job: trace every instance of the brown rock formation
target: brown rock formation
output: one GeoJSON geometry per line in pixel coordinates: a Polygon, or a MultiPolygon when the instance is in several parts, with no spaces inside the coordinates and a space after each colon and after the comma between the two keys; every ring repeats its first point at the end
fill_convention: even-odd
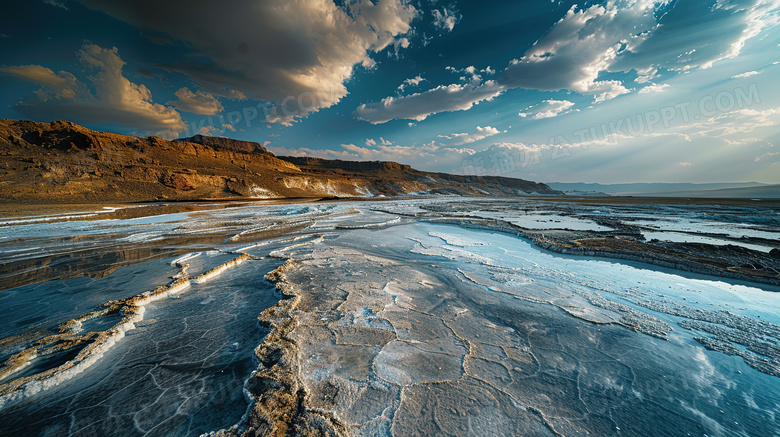
{"type": "Polygon", "coordinates": [[[0,201],[19,203],[86,203],[127,201],[190,200],[207,198],[274,197],[339,197],[384,195],[388,196],[412,193],[511,196],[535,193],[559,194],[548,186],[519,179],[495,177],[469,177],[419,171],[394,162],[358,162],[275,156],[258,143],[198,135],[174,141],[153,137],[145,138],[93,131],[68,121],[45,123],[0,119],[0,201]]]}

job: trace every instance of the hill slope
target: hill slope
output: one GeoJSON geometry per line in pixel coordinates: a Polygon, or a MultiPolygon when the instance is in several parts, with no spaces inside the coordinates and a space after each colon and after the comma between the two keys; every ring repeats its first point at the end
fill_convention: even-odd
{"type": "Polygon", "coordinates": [[[419,171],[394,162],[359,162],[275,156],[257,143],[197,135],[193,137],[171,141],[155,137],[137,137],[94,131],[67,121],[44,123],[0,119],[0,201],[24,203],[183,200],[208,198],[357,196],[400,195],[414,193],[510,196],[530,194],[561,194],[546,185],[518,179],[495,177],[469,177],[419,171]]]}

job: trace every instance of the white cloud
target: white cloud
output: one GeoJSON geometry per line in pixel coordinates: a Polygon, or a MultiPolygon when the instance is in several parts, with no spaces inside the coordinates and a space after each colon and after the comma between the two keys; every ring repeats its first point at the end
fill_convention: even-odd
{"type": "Polygon", "coordinates": [[[528,117],[534,119],[540,119],[549,118],[570,112],[575,103],[565,100],[560,100],[548,99],[550,100],[545,100],[538,104],[534,105],[528,107],[518,114],[521,117],[528,117]]]}
{"type": "Polygon", "coordinates": [[[336,159],[349,160],[354,157],[347,151],[321,150],[313,150],[304,148],[292,149],[292,156],[306,156],[319,157],[327,159],[336,159]]]}
{"type": "Polygon", "coordinates": [[[670,86],[667,84],[657,84],[651,83],[651,84],[639,90],[638,94],[645,94],[662,92],[667,88],[670,86]]]}
{"type": "MultiPolygon", "coordinates": [[[[304,156],[363,161],[392,161],[408,164],[415,168],[430,171],[438,171],[457,174],[474,174],[493,175],[518,176],[518,173],[510,174],[524,168],[539,164],[539,159],[546,160],[553,146],[542,144],[504,143],[492,144],[486,148],[446,146],[434,141],[419,145],[391,145],[371,147],[363,147],[353,144],[342,144],[335,150],[318,150],[307,148],[297,148],[271,147],[267,148],[278,155],[304,156]],[[503,158],[509,158],[511,167],[502,166],[503,158]]],[[[493,127],[485,126],[483,130],[492,132],[493,127]]]]}
{"type": "MultiPolygon", "coordinates": [[[[738,55],[746,41],[780,21],[780,0],[679,0],[673,3],[669,0],[612,0],[583,8],[574,6],[543,36],[518,59],[514,59],[495,81],[493,97],[508,89],[518,88],[548,91],[568,90],[592,96],[595,104],[632,92],[619,79],[604,79],[604,74],[637,71],[636,83],[649,83],[659,76],[659,69],[678,71],[709,67],[715,62],[738,55]]],[[[395,118],[421,119],[438,112],[469,109],[476,101],[470,92],[443,85],[425,93],[362,105],[357,112],[360,117],[373,122],[382,122],[395,118]],[[406,99],[425,109],[417,111],[407,107],[406,99]],[[446,102],[443,98],[443,89],[453,91],[446,102]],[[370,109],[368,117],[360,115],[370,109]]],[[[461,80],[478,89],[482,77],[473,66],[462,70],[446,67],[450,71],[462,74],[461,80]]],[[[662,84],[639,89],[644,93],[661,90],[662,84]]]]}
{"type": "Polygon", "coordinates": [[[404,146],[400,145],[394,145],[371,147],[363,147],[353,144],[343,144],[339,146],[339,150],[318,150],[307,148],[299,148],[269,147],[267,148],[278,155],[305,156],[324,158],[335,158],[345,160],[370,161],[393,161],[410,165],[417,169],[432,171],[439,171],[451,173],[463,173],[464,160],[477,153],[474,149],[468,148],[445,147],[434,142],[425,144],[404,146]]]}
{"type": "Polygon", "coordinates": [[[226,96],[228,98],[232,100],[240,101],[244,101],[248,99],[247,98],[246,96],[243,92],[236,90],[229,90],[226,96]]]}
{"type": "Polygon", "coordinates": [[[500,133],[499,129],[489,126],[482,127],[477,125],[476,131],[471,133],[455,133],[448,135],[439,135],[439,137],[449,140],[456,140],[450,144],[457,146],[475,142],[500,133]]]}
{"type": "Polygon", "coordinates": [[[779,0],[685,0],[676,2],[673,6],[660,20],[660,25],[644,43],[636,49],[626,53],[614,67],[619,70],[627,71],[632,68],[643,69],[649,66],[677,71],[711,67],[715,62],[738,56],[746,42],[758,35],[761,31],[777,24],[779,0]]]}
{"type": "Polygon", "coordinates": [[[338,7],[332,0],[289,1],[285,0],[236,0],[227,5],[206,0],[180,0],[176,1],[138,0],[131,2],[118,2],[110,0],[81,0],[86,6],[100,10],[144,30],[146,34],[167,37],[171,43],[191,48],[198,59],[157,66],[162,69],[184,73],[210,94],[227,97],[236,90],[248,98],[276,103],[268,121],[288,124],[299,118],[335,104],[348,93],[345,84],[352,75],[355,65],[372,66],[371,55],[392,46],[411,30],[411,23],[419,12],[405,0],[355,0],[338,7]]]}
{"type": "Polygon", "coordinates": [[[649,83],[655,79],[659,76],[657,67],[650,66],[645,68],[637,68],[636,71],[638,76],[635,80],[636,83],[649,83]]]}
{"type": "Polygon", "coordinates": [[[744,78],[760,74],[760,72],[756,71],[750,71],[743,73],[732,76],[732,79],[744,78]]]}
{"type": "Polygon", "coordinates": [[[372,139],[366,139],[365,144],[369,147],[374,147],[378,144],[380,144],[380,146],[388,146],[393,144],[391,141],[387,140],[382,137],[380,137],[378,143],[376,140],[372,139]]]}
{"type": "Polygon", "coordinates": [[[28,117],[42,119],[58,119],[66,117],[70,120],[85,123],[116,123],[149,132],[167,130],[174,132],[183,130],[184,124],[178,112],[173,108],[153,103],[150,90],[142,84],[132,83],[121,74],[125,62],[119,57],[117,48],[105,49],[91,43],[85,43],[77,54],[81,66],[92,73],[88,77],[91,87],[80,81],[71,73],[64,71],[55,72],[40,65],[29,65],[0,68],[0,72],[41,86],[34,94],[18,103],[13,109],[28,117]]]}
{"type": "Polygon", "coordinates": [[[327,149],[319,150],[307,148],[293,148],[289,149],[282,147],[271,147],[268,149],[279,155],[300,156],[307,156],[325,158],[335,158],[347,160],[372,161],[392,161],[409,162],[419,159],[432,158],[436,156],[435,153],[443,149],[431,143],[426,145],[418,146],[404,146],[396,145],[372,147],[362,147],[352,144],[344,144],[340,145],[341,150],[333,150],[327,149]]]}
{"type": "Polygon", "coordinates": [[[724,113],[687,127],[691,131],[699,135],[714,138],[733,136],[741,134],[746,134],[762,128],[777,126],[777,120],[780,115],[780,107],[762,110],[747,108],[740,109],[724,113]]]}
{"type": "Polygon", "coordinates": [[[422,82],[426,80],[420,75],[417,76],[413,78],[411,78],[405,79],[404,81],[398,88],[402,93],[406,87],[412,86],[416,87],[417,86],[422,82]]]}
{"type": "Polygon", "coordinates": [[[353,144],[343,144],[339,146],[349,153],[350,158],[358,160],[403,161],[409,162],[410,160],[423,159],[433,156],[433,153],[441,149],[437,146],[432,144],[417,146],[383,145],[376,148],[368,148],[357,146],[353,144]]]}
{"type": "Polygon", "coordinates": [[[545,144],[532,144],[503,142],[494,144],[484,150],[475,153],[465,158],[461,168],[461,172],[468,175],[477,175],[500,176],[518,177],[521,171],[525,177],[532,176],[527,171],[535,168],[549,159],[548,154],[552,146],[545,144]]]}
{"type": "Polygon", "coordinates": [[[450,32],[454,29],[455,25],[460,21],[461,17],[455,10],[444,8],[440,10],[436,9],[432,10],[432,14],[434,19],[433,25],[443,31],[450,32]]]}
{"type": "Polygon", "coordinates": [[[758,162],[763,160],[772,159],[772,157],[780,155],[780,152],[769,152],[757,157],[756,157],[754,161],[758,162]]]}
{"type": "Polygon", "coordinates": [[[622,85],[622,83],[616,80],[606,80],[604,81],[597,81],[590,83],[584,93],[590,94],[594,94],[594,103],[598,103],[612,99],[620,95],[629,93],[630,91],[622,85]]]}
{"type": "Polygon", "coordinates": [[[353,155],[346,151],[337,151],[326,149],[296,148],[287,148],[280,146],[264,146],[268,150],[279,156],[296,156],[311,157],[327,159],[339,159],[348,160],[355,159],[353,155]]]}
{"type": "Polygon", "coordinates": [[[175,92],[177,99],[176,101],[169,101],[166,104],[175,106],[178,110],[203,115],[214,115],[224,110],[222,104],[212,95],[203,91],[193,92],[186,87],[184,87],[175,92]]]}
{"type": "Polygon", "coordinates": [[[388,57],[393,58],[399,59],[402,57],[401,53],[403,49],[410,47],[411,41],[407,38],[403,37],[395,40],[393,44],[394,50],[393,52],[388,51],[388,57]]]}
{"type": "Polygon", "coordinates": [[[693,164],[691,162],[687,162],[681,161],[682,162],[677,162],[676,164],[681,167],[689,167],[693,164]]]}
{"type": "Polygon", "coordinates": [[[43,3],[52,6],[64,9],[64,10],[68,10],[69,9],[63,2],[54,0],[43,0],[43,3]]]}
{"type": "Polygon", "coordinates": [[[554,91],[566,89],[586,94],[596,95],[596,101],[604,101],[629,91],[617,80],[597,80],[601,73],[608,70],[615,60],[624,52],[632,50],[641,44],[657,26],[655,15],[657,3],[650,0],[639,0],[634,2],[612,1],[578,10],[575,6],[520,58],[512,61],[506,70],[504,83],[511,87],[554,91]]]}
{"type": "MultiPolygon", "coordinates": [[[[522,58],[513,60],[498,79],[482,83],[482,77],[475,67],[471,66],[461,70],[447,66],[448,71],[465,74],[461,79],[469,82],[469,86],[453,85],[437,87],[425,93],[398,98],[388,97],[380,102],[361,105],[357,111],[358,116],[373,123],[381,123],[396,118],[421,120],[432,114],[449,111],[470,109],[476,102],[497,96],[507,89],[522,88],[552,91],[566,89],[594,96],[595,102],[601,102],[629,92],[618,80],[597,80],[600,73],[606,70],[618,55],[640,43],[649,31],[657,26],[654,15],[656,3],[651,0],[638,0],[629,4],[624,1],[609,2],[605,5],[595,5],[583,10],[572,7],[562,19],[554,25],[550,31],[530,48],[522,58]]],[[[486,71],[494,72],[489,67],[486,71]]]]}
{"type": "Polygon", "coordinates": [[[483,77],[482,75],[494,75],[495,71],[489,66],[484,69],[478,69],[474,66],[470,66],[460,69],[455,68],[450,66],[446,66],[445,70],[458,74],[463,74],[464,76],[460,77],[460,80],[464,82],[469,82],[473,84],[478,84],[482,81],[483,77]]]}
{"type": "Polygon", "coordinates": [[[446,86],[440,86],[424,92],[401,97],[387,97],[379,102],[360,105],[355,111],[358,118],[374,124],[380,124],[395,119],[405,119],[421,121],[433,114],[442,112],[467,110],[482,101],[492,99],[503,92],[504,88],[491,80],[478,85],[469,85],[454,84],[446,86]]]}

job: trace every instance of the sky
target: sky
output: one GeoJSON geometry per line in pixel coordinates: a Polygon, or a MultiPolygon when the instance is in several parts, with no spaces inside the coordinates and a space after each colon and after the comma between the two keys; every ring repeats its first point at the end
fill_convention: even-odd
{"type": "Polygon", "coordinates": [[[73,121],[89,128],[141,136],[155,135],[171,139],[201,134],[255,141],[277,154],[349,160],[392,160],[424,170],[461,174],[515,177],[545,182],[743,182],[780,183],[780,111],[780,0],[558,1],[335,0],[129,1],[91,0],[9,0],[0,21],[0,118],[73,121]]]}

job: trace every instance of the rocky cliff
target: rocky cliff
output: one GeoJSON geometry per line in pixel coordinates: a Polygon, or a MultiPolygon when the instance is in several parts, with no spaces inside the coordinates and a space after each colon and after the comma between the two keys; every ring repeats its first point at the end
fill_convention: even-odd
{"type": "Polygon", "coordinates": [[[518,179],[495,177],[470,177],[420,171],[394,162],[357,162],[294,157],[277,157],[258,143],[197,135],[193,137],[170,141],[155,137],[137,137],[94,131],[67,121],[45,123],[0,119],[0,201],[24,203],[76,203],[254,197],[259,198],[291,197],[354,196],[389,196],[416,193],[509,196],[533,194],[560,194],[546,185],[518,179]]]}

